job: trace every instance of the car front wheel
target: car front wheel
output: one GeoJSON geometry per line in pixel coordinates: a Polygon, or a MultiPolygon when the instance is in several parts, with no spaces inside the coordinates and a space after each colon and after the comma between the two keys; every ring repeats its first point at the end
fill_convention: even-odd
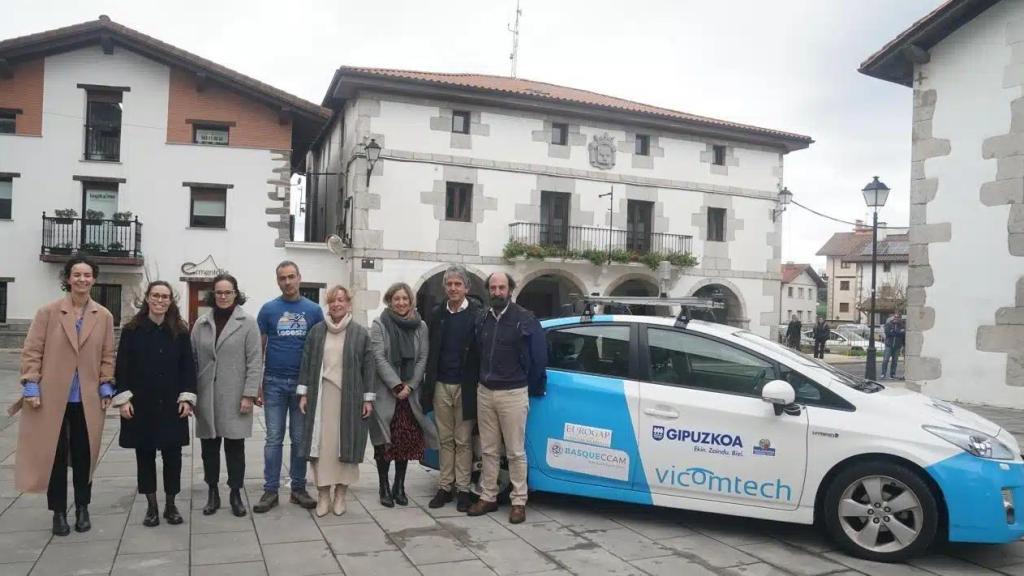
{"type": "Polygon", "coordinates": [[[888,562],[904,561],[926,550],[935,539],[938,523],[938,507],[930,489],[915,471],[899,464],[886,462],[867,462],[856,464],[839,473],[833,480],[826,493],[824,508],[824,518],[826,527],[833,539],[852,555],[873,561],[888,562]]]}

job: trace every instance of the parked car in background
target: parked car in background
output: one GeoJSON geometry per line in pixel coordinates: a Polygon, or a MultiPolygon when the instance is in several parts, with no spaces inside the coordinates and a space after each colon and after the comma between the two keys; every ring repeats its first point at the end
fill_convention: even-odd
{"type": "MultiPolygon", "coordinates": [[[[867,348],[868,340],[851,333],[841,333],[836,330],[832,330],[826,344],[826,352],[834,354],[848,354],[855,350],[864,350],[867,348]]],[[[813,330],[806,330],[802,332],[801,342],[801,346],[813,346],[813,330]]]]}

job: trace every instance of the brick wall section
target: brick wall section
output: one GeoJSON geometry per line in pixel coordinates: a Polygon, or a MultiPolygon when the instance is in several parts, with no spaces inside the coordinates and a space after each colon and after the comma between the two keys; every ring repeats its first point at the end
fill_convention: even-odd
{"type": "Polygon", "coordinates": [[[281,125],[278,110],[210,81],[202,92],[196,90],[196,78],[191,72],[178,68],[171,68],[170,80],[167,142],[172,143],[193,143],[193,126],[185,121],[190,119],[199,120],[236,123],[229,130],[230,146],[280,150],[291,150],[291,119],[281,125]]]}
{"type": "Polygon", "coordinates": [[[42,116],[44,73],[44,58],[12,64],[13,77],[9,79],[0,78],[0,108],[22,109],[22,114],[17,115],[16,122],[16,134],[42,136],[42,116]]]}

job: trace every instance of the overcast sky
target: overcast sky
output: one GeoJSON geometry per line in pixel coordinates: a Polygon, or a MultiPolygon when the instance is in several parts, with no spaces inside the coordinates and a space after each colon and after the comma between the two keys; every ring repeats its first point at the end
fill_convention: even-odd
{"type": "MultiPolygon", "coordinates": [[[[879,218],[893,225],[906,225],[909,208],[911,90],[858,74],[858,64],[942,0],[523,0],[518,71],[520,77],[581,88],[692,113],[801,133],[817,141],[809,148],[785,157],[785,182],[798,202],[846,220],[870,217],[859,190],[876,174],[894,191],[879,218]]],[[[515,0],[479,0],[267,1],[263,0],[91,1],[4,0],[6,18],[0,19],[0,38],[19,36],[109,15],[114,20],[319,104],[335,68],[342,64],[454,72],[508,74],[511,37],[506,28],[514,18],[515,0]]],[[[825,265],[815,252],[833,232],[849,229],[792,206],[784,218],[783,259],[825,265]]]]}

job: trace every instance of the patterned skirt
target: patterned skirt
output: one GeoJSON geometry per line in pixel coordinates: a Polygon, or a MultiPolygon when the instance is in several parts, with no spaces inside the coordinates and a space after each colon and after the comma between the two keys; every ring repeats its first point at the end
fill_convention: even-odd
{"type": "MultiPolygon", "coordinates": [[[[408,398],[397,402],[396,407],[390,425],[390,431],[391,443],[384,448],[383,457],[387,460],[419,460],[423,458],[425,444],[422,432],[413,414],[408,398]]],[[[377,449],[375,454],[381,454],[377,449]]]]}

